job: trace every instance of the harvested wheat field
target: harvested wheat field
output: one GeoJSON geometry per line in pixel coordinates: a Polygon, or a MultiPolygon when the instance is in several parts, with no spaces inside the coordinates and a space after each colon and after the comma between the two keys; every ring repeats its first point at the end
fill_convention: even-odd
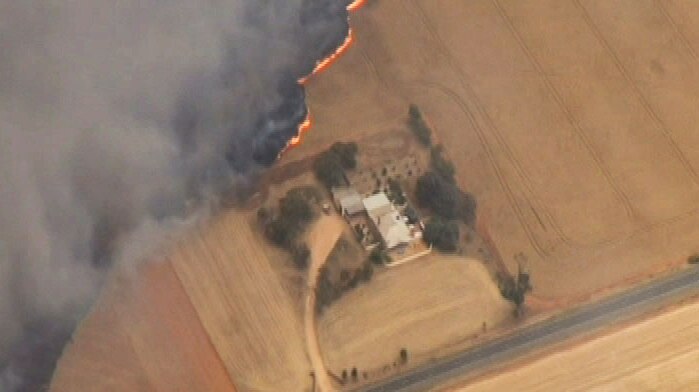
{"type": "Polygon", "coordinates": [[[185,242],[179,243],[171,257],[172,263],[203,324],[228,371],[240,390],[281,391],[295,391],[310,388],[311,380],[309,376],[310,366],[305,347],[302,314],[295,306],[289,293],[284,287],[268,256],[272,253],[262,234],[253,230],[249,215],[236,211],[227,211],[201,229],[190,234],[185,242]]]}
{"type": "Polygon", "coordinates": [[[92,313],[81,325],[71,344],[60,362],[52,384],[52,390],[70,392],[80,390],[103,391],[249,391],[302,390],[310,388],[310,365],[306,354],[301,312],[284,286],[278,271],[273,269],[271,257],[279,257],[279,253],[269,247],[261,234],[254,232],[247,214],[236,211],[229,211],[191,232],[175,246],[167,261],[147,265],[145,277],[124,276],[107,288],[92,313]]]}
{"type": "Polygon", "coordinates": [[[699,384],[699,374],[696,370],[696,364],[699,359],[699,347],[695,343],[699,338],[699,304],[694,303],[677,309],[576,347],[541,359],[515,370],[488,378],[463,388],[458,392],[479,392],[511,390],[514,384],[520,392],[549,391],[648,391],[696,391],[699,384]]]}
{"type": "Polygon", "coordinates": [[[532,275],[535,297],[566,302],[581,300],[600,290],[629,282],[679,262],[699,247],[699,110],[699,2],[688,0],[376,0],[353,16],[356,44],[341,61],[309,84],[309,101],[316,125],[301,146],[284,158],[292,161],[337,139],[349,139],[404,122],[409,101],[418,104],[457,167],[460,185],[476,194],[480,208],[479,218],[512,271],[517,267],[513,255],[523,252],[532,275]]]}
{"type": "Polygon", "coordinates": [[[360,371],[367,371],[371,376],[384,374],[383,367],[391,364],[398,359],[401,348],[406,348],[415,362],[425,359],[439,350],[458,342],[466,340],[482,332],[484,321],[487,327],[494,327],[511,317],[513,308],[502,298],[488,273],[479,261],[432,254],[414,262],[377,272],[369,284],[358,286],[323,312],[318,323],[320,344],[328,369],[338,374],[343,370],[357,366],[360,371]]]}
{"type": "Polygon", "coordinates": [[[197,315],[172,268],[171,263],[163,262],[146,266],[140,278],[118,276],[110,283],[93,311],[82,323],[58,364],[52,383],[51,390],[57,392],[92,391],[213,391],[232,392],[236,390],[224,366],[201,325],[197,315]]]}

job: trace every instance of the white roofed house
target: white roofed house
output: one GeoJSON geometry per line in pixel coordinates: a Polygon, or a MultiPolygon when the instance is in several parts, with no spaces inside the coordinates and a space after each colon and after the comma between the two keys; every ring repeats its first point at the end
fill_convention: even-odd
{"type": "Polygon", "coordinates": [[[380,192],[364,199],[363,203],[365,208],[381,237],[387,249],[391,250],[401,245],[407,245],[415,238],[411,235],[411,231],[401,214],[396,210],[389,200],[385,193],[380,192]]]}
{"type": "Polygon", "coordinates": [[[384,192],[379,192],[364,199],[363,202],[365,208],[368,214],[372,220],[376,221],[376,218],[392,211],[393,207],[391,203],[384,192]]]}
{"type": "Polygon", "coordinates": [[[410,229],[401,216],[396,211],[392,211],[381,216],[375,221],[379,231],[387,249],[391,250],[401,245],[408,245],[413,239],[410,229]]]}

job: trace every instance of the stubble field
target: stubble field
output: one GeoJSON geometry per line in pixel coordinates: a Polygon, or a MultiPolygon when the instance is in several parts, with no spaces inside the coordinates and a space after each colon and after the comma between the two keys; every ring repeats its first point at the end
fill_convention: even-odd
{"type": "Polygon", "coordinates": [[[355,366],[362,372],[367,371],[372,380],[393,374],[395,370],[393,363],[399,359],[400,349],[408,349],[412,364],[422,362],[433,356],[443,354],[483,332],[483,322],[489,328],[495,328],[512,317],[513,307],[500,296],[496,286],[481,262],[460,257],[439,255],[435,253],[410,263],[382,270],[374,275],[370,283],[359,286],[330,307],[319,317],[318,331],[320,344],[328,369],[338,374],[355,366]]]}
{"type": "Polygon", "coordinates": [[[522,253],[531,272],[535,298],[553,303],[577,302],[603,290],[636,281],[680,262],[699,247],[699,210],[695,204],[699,193],[699,113],[695,109],[699,104],[699,3],[686,0],[473,0],[379,0],[370,3],[352,18],[357,43],[338,64],[309,83],[309,101],[316,125],[303,144],[283,158],[288,162],[323,147],[335,139],[351,139],[404,122],[408,102],[419,104],[451,159],[456,163],[460,184],[478,196],[481,220],[512,272],[516,269],[515,255],[522,253]]]}
{"type": "Polygon", "coordinates": [[[227,211],[198,231],[189,235],[187,240],[179,244],[171,257],[173,266],[194,306],[204,327],[211,339],[228,371],[241,390],[303,390],[311,383],[308,373],[311,369],[306,352],[302,320],[302,315],[273,266],[270,254],[275,249],[270,249],[263,235],[253,229],[250,216],[239,211],[227,211]]]}
{"type": "Polygon", "coordinates": [[[306,351],[302,320],[301,299],[295,297],[282,273],[287,262],[281,252],[270,247],[255,229],[248,213],[232,210],[193,230],[174,247],[167,260],[146,265],[138,274],[120,278],[111,283],[92,312],[82,323],[60,362],[52,383],[52,390],[70,392],[78,390],[108,391],[113,390],[144,391],[243,391],[304,390],[310,387],[311,381],[308,373],[311,368],[306,351]]]}
{"type": "Polygon", "coordinates": [[[527,392],[559,390],[563,391],[610,391],[695,391],[699,381],[699,374],[694,369],[699,356],[699,349],[695,343],[699,336],[699,304],[687,305],[617,332],[533,362],[515,370],[488,378],[457,390],[460,392],[479,392],[508,390],[515,384],[518,391],[527,392]]]}
{"type": "Polygon", "coordinates": [[[60,392],[89,391],[185,391],[204,390],[228,392],[236,392],[235,387],[199,319],[197,314],[170,263],[149,264],[138,278],[131,276],[114,276],[92,313],[82,322],[59,362],[51,386],[51,391],[60,392]]]}

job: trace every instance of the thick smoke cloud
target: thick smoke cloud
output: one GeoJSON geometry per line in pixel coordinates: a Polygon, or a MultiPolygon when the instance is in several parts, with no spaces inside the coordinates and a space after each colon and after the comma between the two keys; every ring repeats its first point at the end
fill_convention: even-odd
{"type": "Polygon", "coordinates": [[[26,390],[45,379],[72,326],[86,311],[97,294],[107,268],[115,262],[130,262],[143,256],[143,244],[152,243],[195,206],[249,183],[261,168],[273,162],[306,113],[303,91],[295,80],[311,70],[316,60],[328,54],[341,42],[347,31],[346,1],[338,0],[21,0],[0,0],[0,391],[26,390]]]}

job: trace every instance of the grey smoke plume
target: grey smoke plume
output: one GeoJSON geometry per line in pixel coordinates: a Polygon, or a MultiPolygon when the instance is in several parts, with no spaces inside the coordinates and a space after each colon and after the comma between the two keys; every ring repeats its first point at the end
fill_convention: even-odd
{"type": "Polygon", "coordinates": [[[196,204],[250,182],[261,168],[273,162],[306,113],[303,90],[295,81],[310,71],[316,60],[328,54],[343,40],[348,28],[345,0],[21,0],[0,0],[0,391],[29,390],[45,380],[71,328],[91,304],[99,290],[106,269],[114,262],[140,258],[136,233],[157,233],[184,215],[189,203],[196,204]]]}

